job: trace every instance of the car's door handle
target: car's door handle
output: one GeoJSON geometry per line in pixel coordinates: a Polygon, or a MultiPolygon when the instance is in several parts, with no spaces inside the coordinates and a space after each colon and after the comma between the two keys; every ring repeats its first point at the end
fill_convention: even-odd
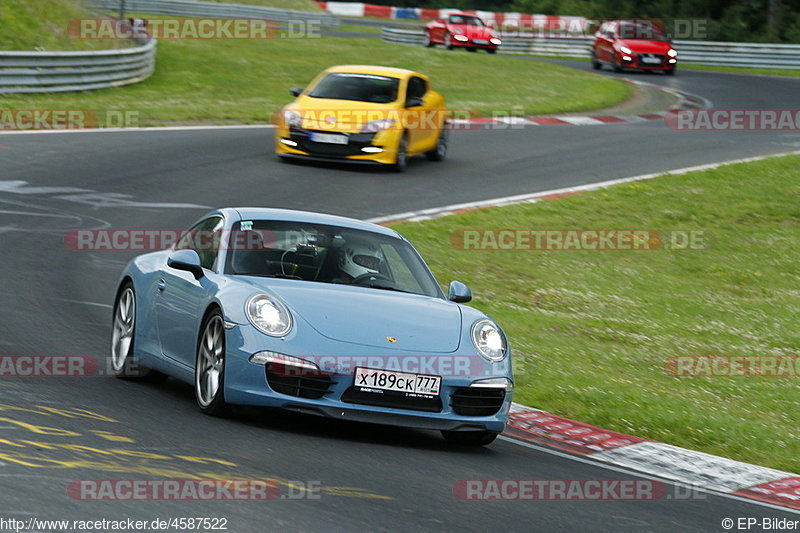
{"type": "Polygon", "coordinates": [[[164,279],[160,279],[157,285],[158,290],[159,292],[164,291],[166,287],[166,283],[164,279]]]}

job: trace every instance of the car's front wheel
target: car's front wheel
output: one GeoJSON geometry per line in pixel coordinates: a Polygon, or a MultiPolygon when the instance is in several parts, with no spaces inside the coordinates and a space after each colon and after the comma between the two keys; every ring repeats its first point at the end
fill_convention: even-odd
{"type": "Polygon", "coordinates": [[[214,309],[203,322],[199,339],[195,367],[195,395],[198,406],[204,413],[214,416],[222,416],[228,414],[230,409],[224,398],[225,340],[225,325],[220,310],[214,309]]]}
{"type": "Polygon", "coordinates": [[[164,374],[139,365],[133,360],[136,328],[136,295],[132,283],[128,280],[119,290],[113,309],[111,348],[111,368],[115,376],[123,379],[142,380],[155,383],[163,381],[168,377],[164,374]]]}
{"type": "Polygon", "coordinates": [[[405,172],[407,165],[408,156],[407,152],[408,148],[408,136],[404,133],[400,140],[398,144],[396,158],[395,163],[392,168],[396,172],[405,172]]]}
{"type": "Polygon", "coordinates": [[[591,61],[592,67],[595,71],[600,69],[602,65],[601,64],[597,59],[596,55],[593,50],[591,57],[591,61]]]}
{"type": "Polygon", "coordinates": [[[432,47],[435,45],[434,44],[431,39],[430,32],[426,31],[424,34],[423,41],[423,46],[428,47],[432,47]]]}
{"type": "Polygon", "coordinates": [[[667,75],[674,76],[676,72],[676,68],[671,68],[673,69],[668,69],[664,70],[664,74],[667,75]]]}
{"type": "Polygon", "coordinates": [[[446,442],[451,444],[463,446],[485,446],[490,444],[495,440],[499,433],[487,431],[452,431],[444,430],[441,432],[446,442]]]}
{"type": "Polygon", "coordinates": [[[452,43],[452,37],[450,33],[446,33],[444,37],[444,45],[448,50],[452,50],[454,47],[452,43]]]}

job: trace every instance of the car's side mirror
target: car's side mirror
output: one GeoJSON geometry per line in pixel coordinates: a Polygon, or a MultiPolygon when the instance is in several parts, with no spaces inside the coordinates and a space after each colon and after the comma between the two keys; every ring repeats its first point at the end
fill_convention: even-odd
{"type": "Polygon", "coordinates": [[[423,104],[423,99],[419,97],[409,97],[406,101],[405,106],[406,108],[422,106],[423,104]]]}
{"type": "Polygon", "coordinates": [[[445,24],[445,21],[442,19],[437,19],[436,22],[440,24],[445,24]]]}
{"type": "Polygon", "coordinates": [[[175,269],[191,272],[197,280],[203,276],[203,271],[198,253],[194,250],[188,249],[183,249],[179,250],[176,250],[171,253],[167,261],[168,266],[175,269]]]}
{"type": "Polygon", "coordinates": [[[458,303],[465,303],[471,301],[472,297],[471,291],[467,285],[458,281],[452,281],[449,286],[448,295],[448,300],[458,303]]]}
{"type": "Polygon", "coordinates": [[[289,90],[292,95],[296,97],[300,95],[303,92],[304,88],[298,87],[293,87],[289,89],[289,90]]]}

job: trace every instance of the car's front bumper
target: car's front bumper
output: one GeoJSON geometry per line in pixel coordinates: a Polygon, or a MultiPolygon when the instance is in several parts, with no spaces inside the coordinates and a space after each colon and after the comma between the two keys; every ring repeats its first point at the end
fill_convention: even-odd
{"type": "MultiPolygon", "coordinates": [[[[377,349],[316,337],[283,341],[279,339],[267,339],[248,325],[238,325],[227,331],[225,379],[225,398],[228,403],[280,408],[334,418],[415,428],[461,431],[479,430],[500,432],[504,429],[511,403],[512,391],[505,391],[497,411],[488,416],[465,416],[454,411],[452,394],[469,387],[475,380],[490,377],[511,377],[510,359],[499,363],[484,363],[480,356],[468,353],[441,354],[441,357],[474,357],[482,360],[480,373],[472,372],[468,375],[443,376],[439,399],[441,403],[440,408],[435,411],[388,407],[343,401],[343,395],[354,387],[354,376],[343,373],[332,375],[328,393],[319,398],[308,398],[277,392],[268,383],[265,365],[251,362],[250,357],[256,352],[270,350],[302,358],[304,354],[325,354],[336,358],[375,357],[377,349]]],[[[419,352],[388,352],[378,357],[419,357],[419,352]]]]}
{"type": "MultiPolygon", "coordinates": [[[[282,157],[330,162],[371,163],[390,165],[395,163],[397,155],[397,150],[402,132],[398,130],[385,130],[372,134],[358,134],[348,133],[348,145],[339,145],[311,142],[308,135],[314,130],[280,127],[276,130],[275,141],[275,153],[282,157]],[[365,148],[369,150],[381,150],[376,152],[364,152],[365,148]]],[[[338,132],[324,132],[328,133],[340,133],[338,132]]]]}

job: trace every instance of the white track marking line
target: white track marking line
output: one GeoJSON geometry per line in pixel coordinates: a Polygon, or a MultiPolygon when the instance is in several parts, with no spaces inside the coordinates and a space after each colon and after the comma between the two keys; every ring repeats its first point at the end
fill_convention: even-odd
{"type": "Polygon", "coordinates": [[[800,150],[736,159],[687,167],[671,170],[603,181],[587,184],[543,191],[469,202],[425,209],[418,211],[370,218],[365,221],[378,224],[387,222],[402,221],[413,219],[422,220],[448,215],[457,210],[494,207],[529,202],[535,202],[546,196],[581,192],[605,188],[620,184],[650,179],[663,176],[680,175],[695,171],[708,170],[734,164],[759,161],[771,158],[792,155],[800,155],[800,150]]]}
{"type": "Polygon", "coordinates": [[[696,491],[742,502],[758,505],[772,509],[800,515],[800,510],[797,510],[729,493],[721,492],[686,483],[682,483],[673,479],[664,479],[654,475],[644,472],[594,461],[583,456],[574,455],[531,443],[511,437],[500,435],[498,439],[552,455],[608,470],[636,476],[645,479],[664,482],[674,485],[691,485],[692,489],[696,491]]]}
{"type": "Polygon", "coordinates": [[[208,125],[186,126],[143,127],[129,128],[97,128],[93,129],[35,130],[4,130],[0,129],[0,135],[21,135],[71,133],[102,133],[164,131],[189,131],[239,129],[274,129],[276,126],[272,124],[266,124],[262,125],[208,125]]]}

